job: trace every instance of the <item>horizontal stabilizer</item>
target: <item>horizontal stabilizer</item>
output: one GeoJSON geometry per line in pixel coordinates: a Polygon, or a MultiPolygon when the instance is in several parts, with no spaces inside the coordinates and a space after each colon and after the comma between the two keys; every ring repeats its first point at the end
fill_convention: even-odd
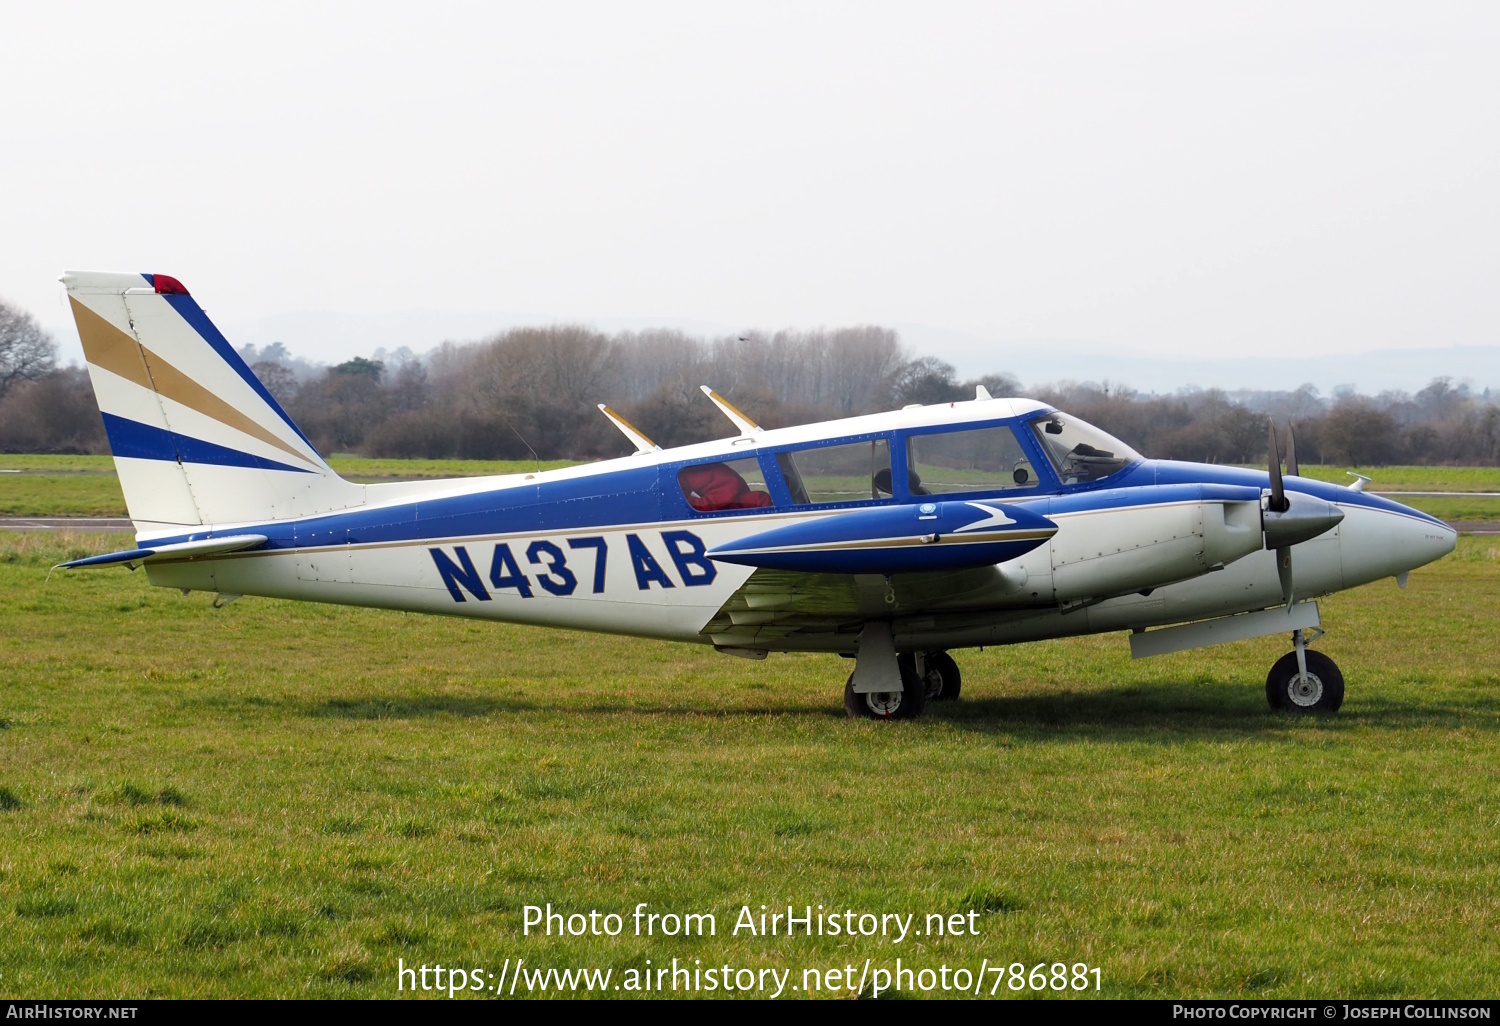
{"type": "Polygon", "coordinates": [[[206,556],[254,548],[267,542],[267,535],[246,534],[215,538],[210,538],[106,554],[78,559],[58,565],[55,569],[69,569],[122,564],[131,565],[175,559],[206,556]]]}
{"type": "Polygon", "coordinates": [[[968,501],[946,501],[862,509],[776,528],[715,547],[707,554],[715,560],[773,569],[840,574],[925,572],[964,569],[1007,562],[1043,544],[1057,532],[1057,524],[1027,509],[1006,504],[968,501]]]}

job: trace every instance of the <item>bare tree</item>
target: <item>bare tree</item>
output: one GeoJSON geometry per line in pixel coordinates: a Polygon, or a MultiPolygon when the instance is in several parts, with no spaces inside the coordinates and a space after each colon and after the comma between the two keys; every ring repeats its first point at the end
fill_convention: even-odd
{"type": "Polygon", "coordinates": [[[971,388],[966,396],[956,380],[954,366],[935,357],[914,358],[906,363],[896,372],[892,388],[893,403],[897,405],[918,404],[927,405],[975,397],[971,388]]]}
{"type": "Polygon", "coordinates": [[[1356,396],[1339,401],[1326,417],[1320,429],[1324,454],[1354,466],[1385,465],[1393,463],[1399,451],[1400,433],[1396,417],[1369,400],[1356,396]]]}
{"type": "Polygon", "coordinates": [[[0,402],[0,451],[32,453],[105,453],[109,451],[102,423],[86,371],[76,368],[63,368],[34,380],[20,381],[0,402]]]}
{"type": "Polygon", "coordinates": [[[56,346],[51,338],[28,313],[0,302],[0,398],[17,382],[36,379],[51,371],[55,366],[56,346]]]}
{"type": "Polygon", "coordinates": [[[281,363],[263,359],[253,364],[251,370],[282,405],[287,405],[295,398],[299,385],[296,377],[292,370],[281,363]]]}
{"type": "Polygon", "coordinates": [[[697,384],[708,383],[717,388],[731,387],[713,380],[712,370],[704,366],[706,347],[701,340],[672,329],[650,329],[637,333],[626,333],[616,336],[619,350],[619,370],[610,383],[608,403],[615,404],[642,401],[653,395],[667,383],[681,377],[697,384]]]}

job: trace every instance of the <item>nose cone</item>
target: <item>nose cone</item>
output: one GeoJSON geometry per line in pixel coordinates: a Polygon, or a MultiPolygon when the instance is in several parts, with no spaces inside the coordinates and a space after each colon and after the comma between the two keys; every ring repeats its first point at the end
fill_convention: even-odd
{"type": "Polygon", "coordinates": [[[1419,511],[1385,500],[1378,505],[1344,505],[1346,516],[1340,527],[1341,554],[1346,587],[1401,574],[1439,559],[1456,549],[1457,531],[1419,511]]]}

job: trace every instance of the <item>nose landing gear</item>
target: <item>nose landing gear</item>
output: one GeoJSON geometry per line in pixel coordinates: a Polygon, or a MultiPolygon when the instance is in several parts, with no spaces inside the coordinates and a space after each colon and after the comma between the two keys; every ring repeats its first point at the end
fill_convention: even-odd
{"type": "Polygon", "coordinates": [[[1333,714],[1342,705],[1345,689],[1342,674],[1332,659],[1321,653],[1306,649],[1307,642],[1322,634],[1321,630],[1309,640],[1300,629],[1293,633],[1294,650],[1285,655],[1274,664],[1267,678],[1266,691],[1269,704],[1275,710],[1299,714],[1333,714]]]}

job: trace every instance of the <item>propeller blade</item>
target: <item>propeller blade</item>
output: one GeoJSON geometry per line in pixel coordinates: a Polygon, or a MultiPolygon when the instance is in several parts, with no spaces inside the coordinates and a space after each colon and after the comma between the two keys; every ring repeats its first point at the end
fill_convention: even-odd
{"type": "Polygon", "coordinates": [[[1282,597],[1286,606],[1290,608],[1294,600],[1293,576],[1291,560],[1291,548],[1287,546],[1276,548],[1277,569],[1282,592],[1282,597]]]}
{"type": "Polygon", "coordinates": [[[1285,495],[1281,471],[1281,460],[1273,421],[1269,421],[1269,469],[1271,498],[1268,506],[1273,512],[1281,513],[1289,509],[1289,503],[1285,495]]]}
{"type": "Polygon", "coordinates": [[[1293,423],[1288,421],[1288,450],[1286,458],[1286,473],[1290,476],[1299,476],[1299,470],[1295,448],[1295,436],[1293,423]]]}

